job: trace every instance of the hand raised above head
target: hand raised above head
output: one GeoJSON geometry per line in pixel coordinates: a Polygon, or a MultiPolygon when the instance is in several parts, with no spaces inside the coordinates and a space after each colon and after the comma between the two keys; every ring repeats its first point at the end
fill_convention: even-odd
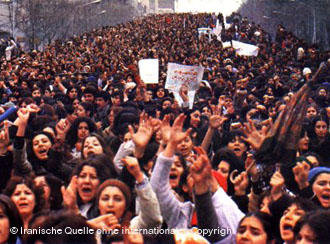
{"type": "Polygon", "coordinates": [[[132,126],[129,126],[129,132],[131,135],[132,139],[136,146],[142,148],[146,147],[153,134],[153,128],[151,122],[151,118],[144,112],[143,111],[140,115],[139,127],[136,133],[135,134],[132,126]]]}
{"type": "Polygon", "coordinates": [[[180,114],[175,120],[171,128],[170,135],[170,143],[177,145],[189,135],[191,131],[191,129],[190,127],[187,131],[183,132],[183,127],[184,121],[186,117],[184,114],[180,114]]]}
{"type": "Polygon", "coordinates": [[[66,208],[71,209],[77,211],[79,211],[77,203],[77,181],[78,175],[77,177],[76,175],[72,177],[70,183],[66,189],[65,186],[63,186],[61,187],[61,191],[63,199],[63,203],[66,208]]]}
{"type": "Polygon", "coordinates": [[[206,153],[202,148],[196,146],[195,151],[198,154],[194,156],[196,157],[192,157],[192,164],[190,168],[190,174],[194,181],[194,189],[196,194],[201,194],[205,193],[210,190],[212,182],[212,169],[209,158],[208,157],[206,153]]]}
{"type": "Polygon", "coordinates": [[[213,115],[210,117],[209,124],[213,129],[217,129],[223,125],[223,124],[228,118],[224,116],[217,115],[213,115]]]}
{"type": "Polygon", "coordinates": [[[308,179],[308,175],[310,170],[310,166],[307,162],[303,161],[302,163],[298,162],[296,166],[292,169],[294,176],[295,180],[297,183],[300,189],[303,189],[309,185],[308,179]]]}
{"type": "Polygon", "coordinates": [[[279,170],[276,170],[272,177],[271,176],[270,183],[271,187],[272,187],[271,191],[271,195],[272,199],[276,201],[278,199],[279,199],[282,194],[283,190],[283,188],[285,185],[285,180],[283,176],[282,175],[279,170]]]}
{"type": "Polygon", "coordinates": [[[143,174],[139,165],[137,158],[128,156],[124,158],[123,157],[122,161],[131,175],[135,178],[138,183],[142,182],[144,178],[143,174]]]}
{"type": "Polygon", "coordinates": [[[240,195],[245,195],[246,191],[246,189],[248,186],[249,182],[247,172],[243,171],[243,172],[233,179],[232,183],[234,184],[235,195],[242,196],[240,195]]]}
{"type": "Polygon", "coordinates": [[[9,127],[11,122],[7,120],[5,120],[4,123],[4,127],[0,132],[0,147],[2,146],[6,146],[8,145],[10,140],[9,135],[9,127]]]}
{"type": "Polygon", "coordinates": [[[25,126],[28,122],[30,115],[30,111],[28,109],[24,108],[20,108],[17,112],[18,120],[19,118],[18,123],[21,124],[25,124],[25,126]]]}
{"type": "Polygon", "coordinates": [[[253,149],[258,150],[260,149],[262,144],[266,138],[266,135],[267,131],[258,131],[255,126],[252,120],[248,120],[248,123],[245,124],[243,130],[245,137],[242,137],[243,140],[250,144],[253,149]]]}

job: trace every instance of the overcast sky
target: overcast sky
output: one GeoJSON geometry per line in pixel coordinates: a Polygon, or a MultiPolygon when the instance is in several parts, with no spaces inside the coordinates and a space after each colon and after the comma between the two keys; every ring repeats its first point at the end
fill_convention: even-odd
{"type": "Polygon", "coordinates": [[[179,12],[217,12],[215,13],[222,12],[226,17],[226,15],[230,15],[233,11],[236,11],[244,0],[177,0],[176,7],[176,11],[179,12]]]}

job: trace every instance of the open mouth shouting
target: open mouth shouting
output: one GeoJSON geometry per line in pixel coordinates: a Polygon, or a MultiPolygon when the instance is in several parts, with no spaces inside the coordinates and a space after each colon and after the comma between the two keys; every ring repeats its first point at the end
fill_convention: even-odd
{"type": "Polygon", "coordinates": [[[48,157],[48,150],[45,148],[41,148],[41,149],[37,151],[38,157],[38,158],[43,159],[47,159],[48,157]]]}
{"type": "Polygon", "coordinates": [[[93,191],[93,187],[90,185],[83,185],[79,191],[79,194],[81,198],[84,202],[88,202],[92,200],[94,198],[95,192],[93,191]]]}
{"type": "Polygon", "coordinates": [[[330,192],[326,192],[328,193],[324,193],[320,195],[319,200],[322,206],[327,208],[330,207],[330,192]]]}
{"type": "Polygon", "coordinates": [[[179,184],[179,178],[177,173],[175,172],[170,172],[169,181],[172,188],[174,188],[178,186],[179,184]]]}
{"type": "Polygon", "coordinates": [[[294,235],[293,230],[294,226],[293,224],[288,222],[284,222],[280,227],[281,236],[283,240],[289,240],[293,239],[294,235]]]}

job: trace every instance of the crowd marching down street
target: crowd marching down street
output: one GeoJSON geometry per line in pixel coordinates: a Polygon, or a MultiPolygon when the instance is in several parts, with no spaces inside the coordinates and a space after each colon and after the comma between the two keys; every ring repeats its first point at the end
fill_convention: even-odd
{"type": "Polygon", "coordinates": [[[221,14],[171,14],[141,17],[120,25],[101,28],[64,41],[57,41],[40,51],[22,52],[13,39],[2,51],[0,77],[0,243],[251,243],[255,244],[282,243],[330,243],[330,94],[330,54],[295,36],[283,26],[278,26],[276,37],[272,38],[262,27],[235,13],[227,17],[227,24],[221,14]]]}

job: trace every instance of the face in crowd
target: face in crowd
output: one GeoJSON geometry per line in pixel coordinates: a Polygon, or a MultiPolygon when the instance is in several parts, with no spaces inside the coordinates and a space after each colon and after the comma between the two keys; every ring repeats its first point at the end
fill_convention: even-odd
{"type": "Polygon", "coordinates": [[[191,154],[193,147],[193,143],[190,136],[188,136],[178,144],[177,149],[183,156],[183,157],[187,157],[191,154]]]}
{"type": "Polygon", "coordinates": [[[172,165],[170,172],[170,184],[172,189],[178,187],[179,185],[181,175],[183,174],[184,170],[182,163],[179,157],[179,156],[176,155],[174,158],[174,163],[172,165]]]}
{"type": "Polygon", "coordinates": [[[15,204],[20,214],[23,218],[26,216],[31,216],[35,207],[36,202],[35,195],[33,192],[27,185],[23,184],[17,184],[15,189],[11,196],[11,199],[15,204]]]}
{"type": "Polygon", "coordinates": [[[236,244],[267,244],[267,234],[261,221],[257,218],[253,216],[249,216],[251,217],[246,217],[240,224],[237,231],[236,238],[236,244]]]}
{"type": "Polygon", "coordinates": [[[195,128],[199,128],[197,127],[199,126],[201,121],[200,119],[201,115],[200,111],[197,110],[195,111],[194,112],[190,114],[190,126],[195,128]]]}
{"type": "Polygon", "coordinates": [[[77,134],[78,139],[82,141],[83,140],[89,135],[89,127],[87,123],[85,122],[81,122],[80,124],[79,122],[77,134]]]}
{"type": "Polygon", "coordinates": [[[315,107],[311,106],[307,108],[306,117],[309,119],[311,119],[317,115],[317,109],[316,111],[315,107]]]}
{"type": "Polygon", "coordinates": [[[100,142],[96,136],[88,136],[85,140],[83,146],[83,151],[82,151],[84,158],[88,158],[91,155],[98,155],[103,153],[103,148],[100,142]]]}
{"type": "Polygon", "coordinates": [[[247,147],[245,143],[241,140],[239,136],[236,136],[233,140],[228,143],[228,148],[233,151],[235,155],[239,158],[241,158],[243,154],[247,151],[247,147]]]}
{"type": "Polygon", "coordinates": [[[93,200],[96,194],[100,181],[98,177],[97,172],[95,168],[91,166],[85,165],[82,169],[80,173],[78,175],[77,181],[77,185],[78,193],[83,203],[87,203],[93,200]]]}
{"type": "Polygon", "coordinates": [[[319,121],[317,121],[315,125],[315,134],[316,134],[318,138],[322,139],[326,137],[328,131],[328,127],[326,122],[321,120],[319,121]]]}
{"type": "Polygon", "coordinates": [[[312,186],[312,189],[315,195],[319,201],[323,208],[329,209],[330,207],[330,173],[320,173],[322,174],[318,175],[314,182],[312,186]]]}
{"type": "Polygon", "coordinates": [[[4,208],[0,205],[0,243],[7,243],[8,237],[9,239],[9,234],[10,222],[8,216],[7,216],[4,208]]]}
{"type": "Polygon", "coordinates": [[[47,160],[48,158],[48,153],[50,149],[52,146],[52,144],[50,140],[47,136],[43,134],[38,134],[40,135],[35,136],[32,141],[32,145],[33,151],[36,157],[40,160],[47,160]]]}
{"type": "Polygon", "coordinates": [[[293,229],[298,221],[307,213],[296,204],[293,204],[287,208],[284,212],[283,215],[280,220],[280,232],[282,240],[286,242],[292,242],[294,239],[294,234],[293,229]]]}
{"type": "Polygon", "coordinates": [[[113,214],[118,220],[124,215],[126,208],[126,201],[125,197],[123,193],[118,187],[114,186],[108,186],[103,189],[103,190],[100,195],[99,203],[98,207],[101,215],[109,214],[113,214]]]}
{"type": "Polygon", "coordinates": [[[218,170],[217,170],[220,174],[221,175],[227,180],[229,175],[230,168],[230,164],[227,162],[223,160],[218,164],[218,170]]]}

